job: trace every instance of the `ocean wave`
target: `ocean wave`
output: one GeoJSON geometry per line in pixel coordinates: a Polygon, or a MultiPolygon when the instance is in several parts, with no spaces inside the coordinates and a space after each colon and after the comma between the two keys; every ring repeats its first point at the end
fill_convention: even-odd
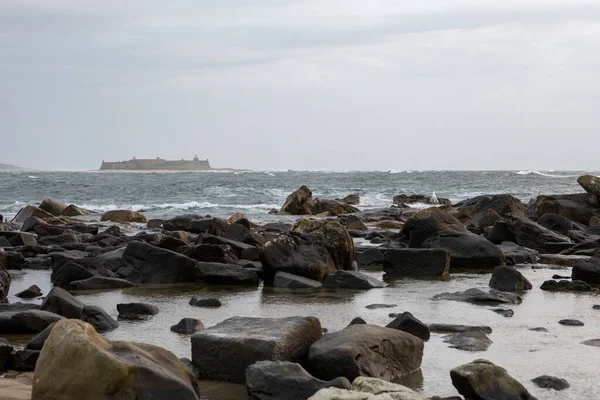
{"type": "Polygon", "coordinates": [[[517,175],[537,175],[546,177],[557,178],[570,178],[577,177],[580,175],[562,175],[550,174],[542,172],[535,170],[521,170],[516,172],[517,175]]]}
{"type": "Polygon", "coordinates": [[[31,175],[26,176],[30,179],[39,179],[39,177],[31,175]]]}

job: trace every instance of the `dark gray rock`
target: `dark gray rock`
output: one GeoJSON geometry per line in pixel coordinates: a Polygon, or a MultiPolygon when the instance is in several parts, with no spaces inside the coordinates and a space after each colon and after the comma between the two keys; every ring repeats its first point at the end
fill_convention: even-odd
{"type": "Polygon", "coordinates": [[[371,248],[360,252],[356,252],[355,258],[359,266],[363,266],[378,265],[383,263],[384,257],[383,253],[379,249],[375,248],[371,248]]]}
{"type": "Polygon", "coordinates": [[[565,280],[558,281],[552,280],[544,281],[540,288],[546,291],[567,291],[584,292],[591,291],[592,287],[588,284],[582,281],[574,280],[573,281],[565,280]]]}
{"type": "Polygon", "coordinates": [[[195,267],[195,281],[219,285],[257,285],[259,280],[257,272],[254,270],[243,268],[237,265],[216,263],[198,262],[195,267]]]}
{"type": "Polygon", "coordinates": [[[74,281],[70,283],[71,288],[75,290],[94,290],[105,289],[124,288],[128,288],[138,286],[133,283],[127,280],[123,279],[107,277],[98,276],[94,276],[87,279],[83,280],[74,281]]]}
{"type": "Polygon", "coordinates": [[[323,336],[310,347],[307,363],[307,367],[314,377],[325,380],[333,379],[341,375],[352,381],[359,376],[369,376],[391,381],[414,372],[420,368],[423,352],[423,341],[415,336],[402,331],[368,324],[358,324],[323,336]]]}
{"type": "Polygon", "coordinates": [[[346,218],[346,228],[349,230],[354,230],[363,231],[368,229],[364,223],[358,216],[354,215],[348,215],[346,218]]]}
{"type": "Polygon", "coordinates": [[[429,327],[430,331],[436,333],[460,333],[479,332],[483,333],[488,334],[492,333],[492,328],[487,326],[473,326],[465,325],[443,324],[430,324],[429,327]]]}
{"type": "Polygon", "coordinates": [[[587,226],[591,218],[595,215],[600,215],[600,207],[597,195],[586,193],[576,194],[554,195],[542,195],[537,197],[534,207],[536,216],[540,217],[548,213],[558,214],[570,220],[583,224],[587,226]]]}
{"type": "MultiPolygon", "coordinates": [[[[238,262],[238,258],[231,247],[227,245],[207,244],[199,244],[186,249],[184,253],[187,256],[199,261],[208,262],[215,262],[229,264],[235,264],[238,262]]],[[[238,224],[236,224],[239,226],[244,227],[238,224]]]]}
{"type": "Polygon", "coordinates": [[[42,350],[43,346],[51,331],[55,324],[56,323],[52,323],[43,330],[37,334],[26,344],[25,348],[32,350],[42,350]]]}
{"type": "Polygon", "coordinates": [[[505,317],[509,318],[514,316],[514,311],[510,309],[500,308],[494,308],[490,310],[492,311],[504,317],[505,317]]]}
{"type": "Polygon", "coordinates": [[[388,308],[392,308],[398,306],[395,304],[386,304],[374,303],[376,304],[372,304],[365,306],[365,308],[370,309],[377,309],[388,308]]]}
{"type": "Polygon", "coordinates": [[[535,264],[537,261],[539,256],[539,252],[535,250],[526,247],[520,246],[516,243],[504,241],[499,246],[502,251],[505,255],[506,265],[527,264],[535,264]]]}
{"type": "Polygon", "coordinates": [[[425,341],[429,340],[430,336],[430,331],[427,325],[423,323],[415,317],[409,312],[403,312],[405,313],[395,315],[395,319],[386,326],[387,328],[396,329],[409,333],[425,341]]]}
{"type": "Polygon", "coordinates": [[[592,340],[587,340],[582,342],[582,344],[595,347],[600,347],[600,339],[590,339],[592,340]]]}
{"type": "Polygon", "coordinates": [[[194,296],[189,302],[190,305],[200,307],[207,307],[214,308],[221,307],[222,303],[218,298],[214,297],[198,296],[194,296]]]}
{"type": "Polygon", "coordinates": [[[422,249],[409,248],[405,249],[391,249],[386,251],[384,255],[383,266],[387,275],[392,276],[441,277],[447,277],[449,273],[450,263],[450,252],[445,249],[422,249]]]}
{"type": "Polygon", "coordinates": [[[540,332],[549,332],[547,328],[541,327],[534,327],[536,328],[532,328],[528,329],[531,331],[540,332]]]}
{"type": "Polygon", "coordinates": [[[596,285],[600,284],[600,254],[598,254],[586,261],[582,260],[575,263],[573,267],[571,276],[573,280],[579,280],[585,282],[589,284],[596,285]]]}
{"type": "Polygon", "coordinates": [[[569,326],[584,326],[584,323],[581,321],[573,319],[564,319],[559,321],[559,324],[569,326]]]}
{"type": "Polygon", "coordinates": [[[493,290],[486,292],[477,288],[473,288],[462,292],[446,293],[438,294],[433,297],[434,300],[447,300],[467,302],[478,304],[519,304],[522,300],[521,296],[511,293],[500,292],[493,290]]]}
{"type": "Polygon", "coordinates": [[[192,334],[201,330],[204,329],[204,326],[200,320],[192,318],[183,318],[175,325],[171,326],[170,330],[173,332],[183,334],[192,334]]]}
{"type": "Polygon", "coordinates": [[[423,248],[437,248],[446,249],[450,254],[450,268],[455,269],[482,270],[491,269],[505,263],[505,257],[501,250],[488,240],[482,237],[469,232],[464,233],[456,232],[449,232],[439,234],[426,240],[422,245],[423,248]]]}
{"type": "Polygon", "coordinates": [[[40,288],[36,285],[31,285],[30,287],[14,295],[18,297],[26,299],[30,299],[43,296],[43,293],[42,293],[40,288]]]}
{"type": "Polygon", "coordinates": [[[235,317],[226,320],[214,326],[194,334],[191,339],[192,345],[192,362],[197,366],[202,378],[224,380],[239,383],[245,383],[245,372],[247,367],[258,361],[268,360],[273,361],[290,361],[294,362],[303,360],[308,353],[308,349],[311,344],[322,337],[322,329],[319,320],[314,317],[262,318],[251,318],[235,317]]]}
{"type": "Polygon", "coordinates": [[[18,350],[12,354],[8,361],[8,369],[14,370],[20,372],[34,372],[37,361],[41,352],[38,350],[34,350],[24,349],[22,350],[18,350]]]}
{"type": "Polygon", "coordinates": [[[6,370],[6,366],[8,366],[8,363],[10,358],[13,351],[13,346],[9,344],[9,343],[6,339],[2,338],[0,338],[0,373],[6,370]]]}
{"type": "Polygon", "coordinates": [[[119,325],[118,322],[108,315],[101,307],[95,306],[85,305],[82,310],[80,318],[81,320],[90,324],[95,328],[97,332],[101,333],[116,329],[119,325]]]}
{"type": "Polygon", "coordinates": [[[509,266],[497,266],[493,272],[489,284],[491,288],[502,291],[523,291],[532,289],[532,285],[527,278],[524,277],[521,272],[514,268],[509,266]]]}
{"type": "Polygon", "coordinates": [[[32,310],[20,311],[6,311],[0,312],[0,334],[25,334],[38,333],[44,330],[49,325],[63,318],[62,316],[46,311],[31,309],[32,310]]]}
{"type": "Polygon", "coordinates": [[[79,319],[84,305],[83,303],[76,299],[64,289],[55,286],[48,294],[41,305],[42,310],[54,313],[69,318],[79,319]]]}
{"type": "Polygon", "coordinates": [[[281,271],[278,271],[275,275],[273,282],[273,287],[279,288],[296,289],[317,289],[322,287],[324,285],[320,282],[315,280],[281,271]]]}
{"type": "Polygon", "coordinates": [[[323,287],[330,289],[353,289],[366,290],[374,288],[382,288],[387,286],[386,284],[376,279],[362,273],[355,271],[338,270],[335,274],[326,275],[323,281],[323,287]]]}
{"type": "Polygon", "coordinates": [[[505,216],[505,221],[508,229],[514,236],[517,244],[536,250],[543,252],[547,252],[548,246],[549,244],[556,243],[568,244],[572,243],[571,239],[563,235],[561,235],[538,224],[521,214],[515,213],[510,213],[505,216]]]}
{"type": "Polygon", "coordinates": [[[533,379],[532,380],[538,387],[548,389],[553,389],[557,391],[563,390],[571,387],[567,380],[552,376],[543,375],[533,379]]]}
{"type": "Polygon", "coordinates": [[[542,226],[553,231],[565,236],[567,236],[569,231],[576,230],[581,230],[587,228],[587,225],[582,225],[571,220],[561,215],[552,213],[548,213],[541,216],[537,219],[537,223],[542,226]]]}
{"type": "Polygon", "coordinates": [[[475,352],[486,351],[493,342],[489,339],[485,333],[481,332],[462,332],[448,335],[444,337],[444,342],[449,343],[451,348],[455,348],[459,350],[475,352]]]}
{"type": "Polygon", "coordinates": [[[158,314],[159,310],[157,306],[151,304],[145,303],[118,303],[117,306],[117,310],[121,319],[124,316],[147,316],[154,315],[158,314]]]}
{"type": "Polygon", "coordinates": [[[495,365],[489,361],[480,359],[457,367],[451,370],[450,374],[453,385],[461,395],[468,399],[479,400],[536,400],[522,384],[509,375],[507,371],[503,368],[495,365]]]}
{"type": "Polygon", "coordinates": [[[336,387],[346,389],[351,389],[352,385],[347,379],[342,377],[334,379],[330,381],[322,381],[312,376],[299,364],[286,361],[261,361],[249,366],[246,372],[246,386],[249,397],[254,400],[287,400],[306,399],[310,397],[320,389],[330,387],[336,387]]]}
{"type": "Polygon", "coordinates": [[[428,239],[437,237],[440,233],[469,233],[464,225],[457,219],[447,212],[438,208],[431,208],[417,212],[407,220],[401,232],[408,240],[409,247],[414,248],[418,248],[423,247],[424,242],[428,239]]]}

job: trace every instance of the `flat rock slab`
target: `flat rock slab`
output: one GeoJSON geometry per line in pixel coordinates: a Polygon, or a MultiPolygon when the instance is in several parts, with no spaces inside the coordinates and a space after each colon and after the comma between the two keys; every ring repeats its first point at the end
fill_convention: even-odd
{"type": "Polygon", "coordinates": [[[463,332],[448,335],[444,337],[444,342],[449,343],[451,348],[455,348],[461,350],[475,352],[486,351],[493,342],[489,339],[485,333],[481,332],[463,332]]]}
{"type": "Polygon", "coordinates": [[[473,332],[481,332],[487,334],[492,333],[492,328],[487,326],[475,326],[465,325],[443,324],[430,324],[429,327],[430,331],[436,333],[450,333],[473,332]]]}
{"type": "Polygon", "coordinates": [[[372,304],[365,306],[365,308],[370,309],[376,309],[389,308],[393,308],[398,306],[395,304],[384,304],[374,303],[376,304],[372,304]]]}
{"type": "Polygon", "coordinates": [[[366,290],[374,288],[382,288],[388,285],[372,277],[356,271],[351,271],[339,270],[334,274],[326,275],[323,281],[323,287],[330,289],[351,289],[366,290]]]}
{"type": "Polygon", "coordinates": [[[564,319],[559,321],[559,324],[569,326],[584,326],[584,323],[581,321],[573,319],[564,319]]]}
{"type": "Polygon", "coordinates": [[[539,387],[549,389],[553,389],[557,391],[563,390],[569,388],[570,384],[564,379],[559,378],[553,376],[543,375],[531,380],[539,387]]]}
{"type": "Polygon", "coordinates": [[[582,281],[576,280],[570,281],[572,280],[559,280],[561,281],[550,280],[544,281],[541,286],[541,290],[549,291],[582,292],[587,292],[592,290],[592,286],[582,281]]]}
{"type": "Polygon", "coordinates": [[[383,264],[386,274],[390,276],[396,276],[400,277],[404,276],[421,277],[440,277],[449,275],[450,261],[450,253],[445,249],[420,249],[409,248],[405,249],[390,249],[385,252],[383,264]]]}
{"type": "Polygon", "coordinates": [[[294,362],[303,360],[308,353],[309,346],[322,337],[322,330],[319,320],[315,317],[261,318],[233,317],[203,331],[194,334],[191,339],[192,345],[192,362],[198,369],[202,377],[239,383],[245,383],[247,367],[258,361],[268,360],[273,361],[290,361],[294,362]]]}
{"type": "Polygon", "coordinates": [[[200,307],[204,307],[215,308],[220,307],[222,306],[222,302],[218,298],[214,297],[202,296],[194,296],[189,302],[190,305],[200,307]]]}
{"type": "Polygon", "coordinates": [[[281,271],[279,271],[275,274],[273,282],[273,286],[277,288],[296,289],[317,289],[322,287],[323,285],[321,282],[308,278],[281,271]]]}
{"type": "Polygon", "coordinates": [[[39,310],[26,310],[28,311],[4,312],[0,312],[0,334],[17,334],[38,333],[44,330],[49,325],[63,318],[62,316],[50,312],[39,310]]]}
{"type": "Polygon", "coordinates": [[[600,339],[590,339],[592,340],[587,340],[582,342],[582,344],[589,346],[598,347],[600,347],[600,339]]]}
{"type": "Polygon", "coordinates": [[[446,293],[438,294],[433,297],[434,300],[446,300],[466,302],[477,304],[519,304],[522,300],[521,296],[512,293],[508,293],[492,290],[488,292],[479,289],[473,288],[462,292],[446,293]]]}
{"type": "Polygon", "coordinates": [[[82,280],[74,281],[70,283],[71,287],[75,290],[94,290],[107,289],[126,288],[135,287],[136,285],[128,280],[116,278],[104,277],[98,276],[94,276],[87,279],[82,280]]]}
{"type": "Polygon", "coordinates": [[[551,254],[541,254],[538,261],[539,264],[545,264],[563,266],[567,267],[571,267],[575,265],[579,261],[586,261],[590,259],[590,256],[578,255],[573,255],[551,254]]]}

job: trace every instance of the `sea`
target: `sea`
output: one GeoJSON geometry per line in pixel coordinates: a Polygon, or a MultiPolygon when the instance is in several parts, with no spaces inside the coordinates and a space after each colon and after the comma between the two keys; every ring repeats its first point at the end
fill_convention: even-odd
{"type": "Polygon", "coordinates": [[[413,171],[392,171],[262,171],[240,172],[117,172],[0,172],[0,213],[8,220],[25,205],[38,203],[47,198],[57,199],[69,204],[74,204],[99,213],[116,209],[142,210],[150,218],[166,218],[187,213],[225,217],[241,211],[256,222],[270,222],[278,218],[267,213],[272,209],[279,209],[289,194],[303,185],[307,185],[318,198],[339,198],[351,193],[358,193],[362,199],[359,208],[365,210],[390,206],[394,196],[400,194],[436,195],[456,202],[479,195],[509,193],[526,202],[541,194],[577,193],[582,191],[576,180],[578,176],[596,171],[413,171]]]}

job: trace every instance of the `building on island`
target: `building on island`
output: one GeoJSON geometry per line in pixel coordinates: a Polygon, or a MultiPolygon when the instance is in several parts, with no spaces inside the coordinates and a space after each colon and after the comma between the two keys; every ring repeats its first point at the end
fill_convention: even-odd
{"type": "Polygon", "coordinates": [[[212,170],[208,159],[202,161],[196,156],[191,160],[165,160],[158,157],[155,159],[137,159],[134,156],[130,161],[107,162],[103,161],[99,170],[165,170],[188,171],[193,171],[212,170]]]}

